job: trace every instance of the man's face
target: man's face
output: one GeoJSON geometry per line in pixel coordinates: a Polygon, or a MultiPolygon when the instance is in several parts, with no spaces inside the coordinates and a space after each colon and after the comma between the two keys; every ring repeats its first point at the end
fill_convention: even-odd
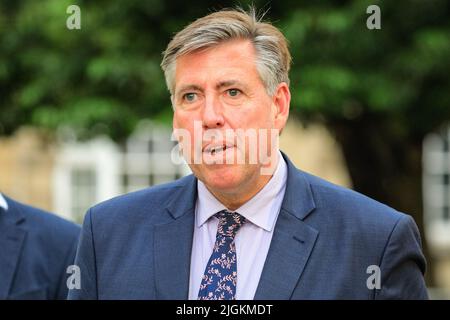
{"type": "MultiPolygon", "coordinates": [[[[194,174],[213,192],[234,194],[250,189],[261,181],[261,163],[249,163],[249,152],[259,151],[259,144],[254,142],[246,139],[245,148],[234,139],[227,138],[226,132],[234,132],[238,129],[257,132],[261,129],[267,129],[267,140],[270,140],[270,129],[281,130],[284,126],[287,119],[289,102],[289,91],[286,84],[280,84],[274,96],[269,96],[256,68],[254,47],[249,40],[231,40],[208,49],[198,51],[179,57],[176,62],[175,86],[172,99],[175,109],[173,121],[173,129],[184,129],[190,135],[191,158],[187,160],[194,174]],[[197,142],[201,149],[201,163],[194,163],[193,157],[195,144],[194,137],[201,138],[197,142]],[[205,139],[208,133],[222,132],[220,142],[216,139],[205,139]],[[245,163],[239,162],[236,156],[238,152],[245,155],[245,163]]],[[[271,154],[271,149],[265,153],[271,154]]]]}

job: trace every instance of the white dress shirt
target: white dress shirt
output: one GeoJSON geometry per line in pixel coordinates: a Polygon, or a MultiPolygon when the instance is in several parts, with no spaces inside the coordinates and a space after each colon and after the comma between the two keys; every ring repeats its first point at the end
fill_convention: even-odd
{"type": "Polygon", "coordinates": [[[8,205],[6,201],[6,200],[0,192],[0,208],[4,209],[6,212],[8,209],[8,205]]]}
{"type": "MultiPolygon", "coordinates": [[[[287,174],[287,166],[280,152],[278,150],[278,165],[273,175],[267,184],[252,198],[235,211],[245,217],[247,221],[238,231],[235,238],[237,261],[237,276],[236,299],[241,300],[250,300],[254,298],[270,245],[275,225],[285,193],[287,174]]],[[[202,278],[213,249],[219,220],[212,215],[227,208],[214,197],[202,182],[198,180],[198,196],[195,211],[195,225],[191,258],[189,293],[189,299],[193,300],[197,299],[202,278]]]]}

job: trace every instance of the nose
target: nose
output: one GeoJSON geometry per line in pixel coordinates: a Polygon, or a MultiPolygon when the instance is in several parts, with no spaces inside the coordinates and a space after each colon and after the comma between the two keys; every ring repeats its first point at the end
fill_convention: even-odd
{"type": "Polygon", "coordinates": [[[204,130],[205,129],[219,128],[224,125],[224,120],[222,111],[222,106],[218,98],[212,96],[208,96],[210,97],[206,97],[202,120],[204,130]]]}

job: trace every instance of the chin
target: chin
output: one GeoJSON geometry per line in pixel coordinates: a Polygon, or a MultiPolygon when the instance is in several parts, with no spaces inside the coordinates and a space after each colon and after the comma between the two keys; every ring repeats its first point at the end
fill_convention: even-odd
{"type": "Polygon", "coordinates": [[[210,188],[217,190],[224,191],[222,192],[232,191],[239,187],[243,182],[243,175],[240,171],[236,166],[228,165],[213,165],[203,169],[200,175],[202,180],[204,184],[210,188]]]}

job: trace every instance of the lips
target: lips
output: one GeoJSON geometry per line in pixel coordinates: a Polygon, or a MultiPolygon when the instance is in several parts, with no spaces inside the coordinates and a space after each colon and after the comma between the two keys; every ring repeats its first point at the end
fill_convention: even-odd
{"type": "Polygon", "coordinates": [[[208,153],[213,155],[216,153],[225,151],[226,149],[233,148],[235,144],[223,142],[225,143],[218,143],[210,144],[205,146],[202,151],[205,153],[208,153]]]}

